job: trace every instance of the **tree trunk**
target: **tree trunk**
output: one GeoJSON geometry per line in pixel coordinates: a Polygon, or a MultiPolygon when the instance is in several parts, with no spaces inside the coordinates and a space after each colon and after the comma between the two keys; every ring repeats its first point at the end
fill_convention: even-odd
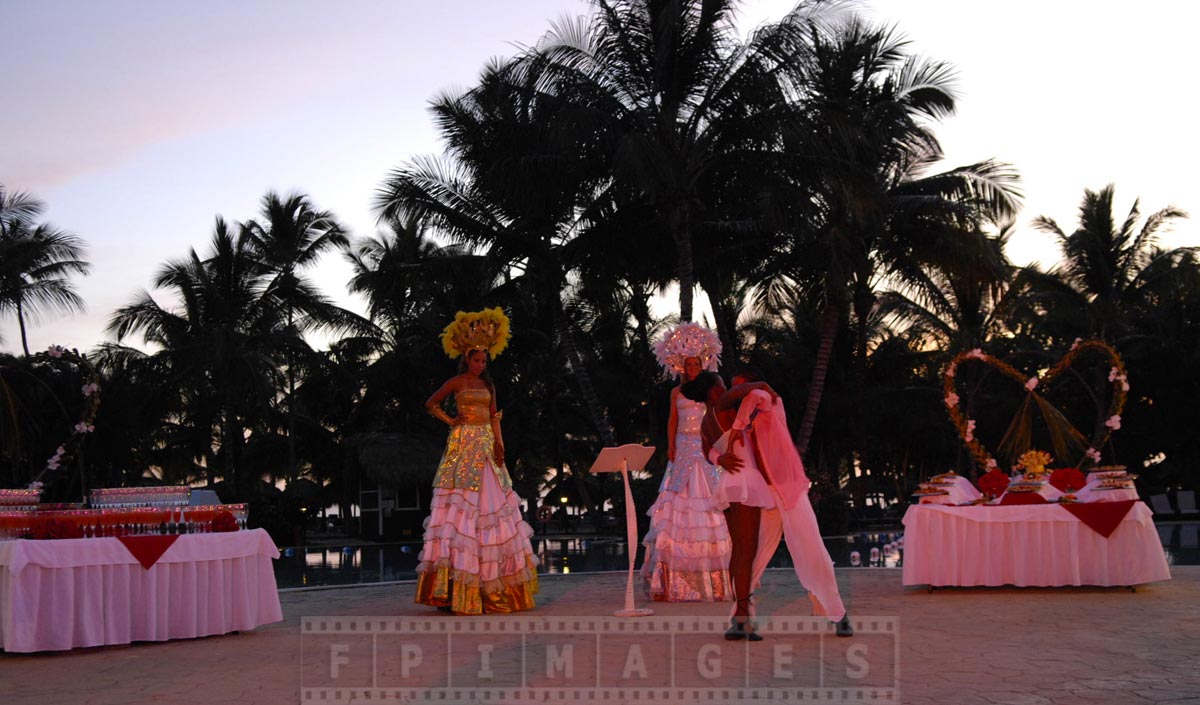
{"type": "MultiPolygon", "coordinates": [[[[631,295],[630,302],[630,309],[635,321],[636,338],[637,343],[635,359],[641,358],[635,369],[644,370],[638,377],[643,389],[653,389],[658,368],[650,339],[649,326],[651,317],[648,304],[649,296],[645,288],[640,285],[630,284],[631,295]]],[[[646,407],[648,429],[659,429],[659,403],[657,399],[651,399],[646,407]]]]}
{"type": "Polygon", "coordinates": [[[691,231],[691,215],[689,207],[684,203],[672,207],[669,217],[669,223],[677,254],[677,274],[680,291],[680,322],[691,322],[693,317],[694,270],[691,231]]]}
{"type": "Polygon", "coordinates": [[[22,301],[18,297],[17,304],[17,316],[24,354],[27,359],[31,355],[28,346],[26,326],[24,321],[22,301]]]}
{"type": "Polygon", "coordinates": [[[593,423],[606,446],[616,446],[617,442],[611,425],[607,418],[574,340],[573,325],[560,305],[556,313],[556,325],[558,333],[568,365],[580,388],[580,392],[593,423]]]}
{"type": "Polygon", "coordinates": [[[833,346],[838,330],[840,311],[834,303],[826,303],[821,319],[819,345],[810,383],[806,404],[796,439],[797,450],[806,463],[809,461],[807,451],[815,424],[815,420],[820,404],[833,346]]]}
{"type": "Polygon", "coordinates": [[[867,445],[867,426],[864,418],[866,410],[865,395],[868,355],[869,321],[872,309],[876,299],[867,282],[868,278],[861,276],[856,285],[854,304],[856,323],[855,353],[852,360],[853,421],[855,426],[856,446],[858,453],[865,453],[867,445]]]}
{"type": "Polygon", "coordinates": [[[725,276],[715,267],[706,267],[705,271],[711,271],[710,275],[701,277],[701,287],[708,296],[713,311],[714,321],[722,347],[722,358],[724,366],[735,365],[739,362],[740,349],[737,329],[737,320],[741,309],[738,301],[734,300],[733,290],[735,287],[733,277],[725,276]]]}
{"type": "Polygon", "coordinates": [[[227,478],[232,480],[239,500],[243,502],[249,502],[254,490],[253,478],[249,469],[242,467],[240,462],[241,456],[241,446],[244,437],[244,433],[236,412],[230,406],[223,415],[222,452],[227,478]]]}

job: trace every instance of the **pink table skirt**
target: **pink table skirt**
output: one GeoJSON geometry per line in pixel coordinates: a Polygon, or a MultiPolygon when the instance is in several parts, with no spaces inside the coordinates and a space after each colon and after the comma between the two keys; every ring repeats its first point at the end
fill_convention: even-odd
{"type": "Polygon", "coordinates": [[[207,636],[249,629],[283,619],[271,561],[280,554],[264,530],[180,536],[150,569],[143,568],[116,538],[0,542],[0,647],[9,652],[31,652],[207,636]]]}
{"type": "Polygon", "coordinates": [[[908,585],[954,586],[1125,586],[1170,579],[1169,568],[1148,506],[1138,501],[1110,537],[1104,538],[1057,504],[984,507],[910,506],[904,517],[903,584],[908,585]]]}

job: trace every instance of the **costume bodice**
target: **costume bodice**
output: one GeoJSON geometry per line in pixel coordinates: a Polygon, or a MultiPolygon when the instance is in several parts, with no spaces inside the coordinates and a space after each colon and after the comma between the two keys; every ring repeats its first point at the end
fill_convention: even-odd
{"type": "Polygon", "coordinates": [[[680,394],[676,397],[677,424],[676,428],[677,442],[684,436],[691,436],[699,438],[701,431],[701,425],[707,409],[706,403],[693,401],[680,394]]]}
{"type": "Polygon", "coordinates": [[[434,479],[434,489],[461,489],[478,491],[482,485],[482,473],[489,470],[494,473],[502,489],[511,488],[511,479],[503,464],[494,459],[496,445],[490,412],[492,400],[490,391],[486,388],[464,388],[455,393],[458,417],[464,422],[451,427],[439,467],[434,479]]]}
{"type": "Polygon", "coordinates": [[[707,484],[710,492],[716,486],[719,470],[717,466],[708,462],[704,455],[701,432],[701,426],[707,410],[707,405],[703,402],[696,402],[688,399],[681,394],[677,394],[675,402],[676,406],[675,458],[664,475],[660,491],[668,490],[677,494],[683,494],[695,475],[699,473],[707,484]]]}
{"type": "Polygon", "coordinates": [[[485,388],[465,388],[454,394],[459,416],[466,425],[485,425],[490,423],[490,417],[491,395],[489,390],[485,388]]]}

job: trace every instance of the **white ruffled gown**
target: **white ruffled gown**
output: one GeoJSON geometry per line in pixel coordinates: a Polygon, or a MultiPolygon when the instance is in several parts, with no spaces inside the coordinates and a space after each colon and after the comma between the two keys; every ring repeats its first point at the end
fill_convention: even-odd
{"type": "Polygon", "coordinates": [[[721,470],[704,458],[700,429],[707,405],[676,395],[677,425],[674,462],[669,462],[660,487],[658,498],[649,510],[650,527],[643,541],[647,551],[641,572],[648,595],[654,600],[672,602],[699,601],[726,601],[733,598],[728,570],[732,544],[723,512],[718,508],[714,496],[721,470]]]}

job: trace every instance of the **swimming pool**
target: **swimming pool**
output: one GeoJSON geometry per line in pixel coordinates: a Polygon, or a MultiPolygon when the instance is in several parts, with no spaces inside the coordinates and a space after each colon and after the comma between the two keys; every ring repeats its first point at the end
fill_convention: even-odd
{"type": "MultiPolygon", "coordinates": [[[[282,548],[280,560],[274,563],[279,588],[294,588],[362,584],[414,580],[420,542],[339,547],[282,548]]],[[[627,570],[626,540],[608,536],[536,537],[532,539],[534,551],[542,562],[538,572],[552,574],[588,573],[627,570]]],[[[903,566],[903,534],[899,529],[856,533],[851,535],[825,538],[825,544],[837,568],[893,568],[903,566]]],[[[1169,565],[1200,565],[1199,521],[1156,525],[1169,565]]],[[[769,565],[776,568],[791,567],[790,557],[782,543],[769,565]]],[[[639,545],[638,564],[640,568],[642,549],[639,545]]]]}
{"type": "MultiPolygon", "coordinates": [[[[416,580],[415,570],[421,543],[405,543],[336,547],[283,548],[281,558],[274,564],[279,588],[293,588],[416,580]]],[[[553,574],[588,573],[627,570],[626,540],[617,537],[601,536],[546,537],[536,536],[532,540],[534,551],[542,562],[538,572],[553,574]]],[[[896,542],[902,542],[901,533],[884,531],[829,538],[824,540],[836,565],[849,567],[853,564],[862,567],[899,567],[900,552],[896,542]]],[[[791,567],[791,561],[783,544],[771,562],[771,567],[791,567]]],[[[643,550],[639,545],[638,563],[639,568],[643,550]]]]}

